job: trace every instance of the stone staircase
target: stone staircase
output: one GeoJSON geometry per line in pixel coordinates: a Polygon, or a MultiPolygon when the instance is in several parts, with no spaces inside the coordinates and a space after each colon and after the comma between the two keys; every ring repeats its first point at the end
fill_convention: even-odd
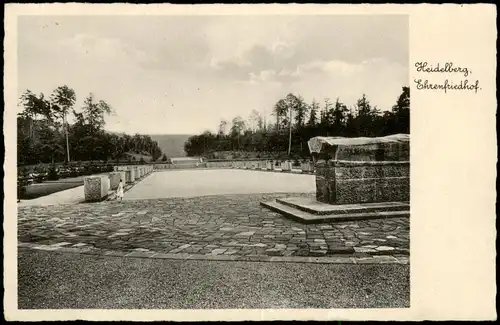
{"type": "Polygon", "coordinates": [[[325,223],[339,221],[347,221],[390,218],[401,217],[409,217],[410,213],[409,202],[393,202],[371,203],[340,205],[335,205],[319,202],[314,199],[301,197],[289,197],[291,198],[276,199],[275,201],[261,202],[262,206],[296,221],[307,224],[318,223],[325,223]]]}

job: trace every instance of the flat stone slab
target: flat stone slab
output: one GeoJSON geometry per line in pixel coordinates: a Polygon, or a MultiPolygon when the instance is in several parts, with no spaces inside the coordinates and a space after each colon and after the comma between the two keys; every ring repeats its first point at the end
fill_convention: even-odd
{"type": "MultiPolygon", "coordinates": [[[[264,206],[272,211],[280,213],[286,217],[304,224],[325,223],[340,221],[352,221],[359,220],[380,219],[393,218],[410,217],[409,206],[402,203],[402,208],[393,202],[392,206],[397,207],[397,211],[386,211],[387,205],[377,206],[381,203],[370,204],[364,213],[362,205],[342,205],[327,207],[322,207],[324,210],[317,210],[311,209],[312,213],[304,210],[307,205],[301,205],[300,209],[289,202],[294,202],[294,200],[287,199],[277,199],[273,201],[261,202],[261,206],[264,206]],[[314,212],[320,211],[321,214],[314,212]],[[289,204],[281,203],[285,202],[289,204]]],[[[314,208],[319,209],[320,204],[314,206],[314,208]]],[[[296,198],[295,197],[295,202],[302,202],[296,198]]]]}
{"type": "Polygon", "coordinates": [[[320,202],[315,199],[303,197],[292,197],[288,198],[284,198],[275,200],[279,203],[313,214],[321,215],[362,213],[367,212],[397,211],[404,211],[409,210],[409,203],[405,202],[388,202],[374,203],[356,204],[336,205],[320,202]]]}

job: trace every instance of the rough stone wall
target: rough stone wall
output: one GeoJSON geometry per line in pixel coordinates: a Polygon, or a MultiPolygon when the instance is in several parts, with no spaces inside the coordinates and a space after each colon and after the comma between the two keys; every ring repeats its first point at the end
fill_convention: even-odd
{"type": "Polygon", "coordinates": [[[334,166],[334,162],[321,160],[316,163],[316,199],[320,202],[333,204],[336,200],[336,192],[334,166]]]}
{"type": "Polygon", "coordinates": [[[410,201],[410,182],[409,178],[410,166],[410,151],[409,142],[394,143],[380,143],[358,146],[351,146],[329,147],[324,153],[332,160],[319,160],[316,165],[316,177],[317,201],[333,204],[349,204],[400,201],[410,201]],[[331,159],[336,156],[336,160],[331,159]]]}
{"type": "Polygon", "coordinates": [[[362,161],[409,161],[410,150],[409,143],[377,143],[379,144],[374,144],[358,146],[343,146],[338,148],[337,156],[337,160],[362,161]]]}
{"type": "Polygon", "coordinates": [[[410,190],[409,177],[410,166],[408,162],[385,161],[385,162],[367,162],[366,163],[350,162],[337,162],[334,169],[335,177],[335,186],[336,196],[333,203],[338,204],[347,204],[400,201],[409,201],[410,190]]]}

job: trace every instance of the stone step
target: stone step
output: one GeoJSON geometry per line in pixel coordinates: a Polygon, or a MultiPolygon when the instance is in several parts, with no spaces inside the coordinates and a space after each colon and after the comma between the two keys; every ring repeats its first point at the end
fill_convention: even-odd
{"type": "Polygon", "coordinates": [[[276,199],[277,202],[309,213],[319,215],[342,214],[377,212],[402,211],[409,210],[409,203],[405,202],[388,202],[370,203],[356,204],[336,205],[323,203],[311,198],[297,197],[289,197],[291,198],[276,199]]]}
{"type": "Polygon", "coordinates": [[[410,213],[409,210],[399,211],[380,211],[356,213],[345,213],[321,215],[310,213],[291,206],[280,203],[276,201],[260,202],[261,206],[265,207],[275,212],[278,212],[286,217],[304,224],[325,223],[341,221],[351,221],[375,219],[380,219],[400,217],[409,217],[410,213]]]}

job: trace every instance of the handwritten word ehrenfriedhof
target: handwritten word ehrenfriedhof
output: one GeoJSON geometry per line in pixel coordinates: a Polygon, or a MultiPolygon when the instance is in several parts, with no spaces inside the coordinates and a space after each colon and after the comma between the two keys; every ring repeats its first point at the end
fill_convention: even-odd
{"type": "Polygon", "coordinates": [[[479,80],[471,80],[467,79],[472,73],[469,68],[456,66],[452,61],[444,64],[437,63],[437,65],[431,65],[426,62],[416,62],[415,65],[416,71],[420,73],[434,73],[442,75],[445,79],[437,83],[431,82],[427,79],[415,79],[414,82],[416,85],[417,90],[443,90],[446,94],[449,90],[468,91],[473,91],[476,93],[481,89],[479,86],[479,80]],[[458,80],[454,78],[460,78],[458,80]]]}

